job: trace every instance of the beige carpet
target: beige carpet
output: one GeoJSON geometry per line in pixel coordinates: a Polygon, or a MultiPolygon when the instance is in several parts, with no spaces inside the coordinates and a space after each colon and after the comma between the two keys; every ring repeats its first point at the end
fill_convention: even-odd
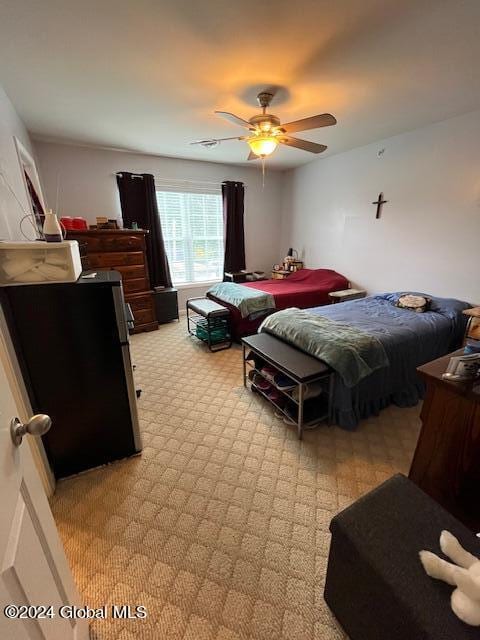
{"type": "Polygon", "coordinates": [[[186,334],[184,322],[163,326],[156,332],[136,336],[131,340],[137,380],[144,392],[139,403],[144,442],[143,455],[59,483],[51,505],[83,600],[93,608],[109,603],[147,606],[147,620],[94,622],[91,636],[99,640],[114,639],[230,640],[243,639],[336,640],[344,637],[322,598],[329,542],[328,524],[333,514],[397,471],[407,472],[419,428],[418,409],[389,408],[379,417],[364,422],[355,434],[324,426],[306,433],[303,443],[298,441],[294,429],[275,418],[264,400],[243,389],[241,378],[241,350],[237,347],[212,355],[186,334]]]}

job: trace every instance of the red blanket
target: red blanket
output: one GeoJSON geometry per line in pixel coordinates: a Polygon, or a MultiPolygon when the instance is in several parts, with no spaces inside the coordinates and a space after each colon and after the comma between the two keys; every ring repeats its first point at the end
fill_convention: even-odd
{"type": "Polygon", "coordinates": [[[277,310],[293,307],[306,308],[322,305],[329,302],[328,293],[333,291],[346,289],[350,285],[345,277],[330,269],[303,269],[282,280],[274,279],[243,284],[248,287],[256,289],[269,293],[274,296],[277,310]]]}

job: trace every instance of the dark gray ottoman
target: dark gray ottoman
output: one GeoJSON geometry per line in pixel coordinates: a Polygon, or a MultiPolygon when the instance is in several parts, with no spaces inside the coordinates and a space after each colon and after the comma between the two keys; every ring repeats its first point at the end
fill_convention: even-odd
{"type": "Polygon", "coordinates": [[[430,498],[404,476],[397,474],[333,518],[330,525],[332,537],[324,596],[327,603],[350,638],[356,640],[480,640],[480,628],[467,626],[457,618],[450,609],[450,596],[453,588],[426,575],[418,557],[420,549],[430,550],[440,555],[439,538],[442,529],[450,530],[465,548],[480,558],[480,541],[462,524],[430,498]]]}

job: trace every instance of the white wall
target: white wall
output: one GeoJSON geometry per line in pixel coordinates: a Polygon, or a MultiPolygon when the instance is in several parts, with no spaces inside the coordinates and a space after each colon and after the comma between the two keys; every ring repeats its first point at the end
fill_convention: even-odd
{"type": "Polygon", "coordinates": [[[480,278],[478,266],[480,262],[480,111],[471,113],[337,155],[320,159],[289,172],[285,179],[282,246],[291,245],[303,254],[307,267],[328,267],[336,269],[352,281],[371,292],[403,290],[416,290],[480,303],[480,278]],[[379,220],[375,219],[376,207],[371,204],[382,190],[388,201],[379,220]],[[376,157],[379,149],[385,149],[383,155],[376,157]]]}
{"type": "MultiPolygon", "coordinates": [[[[0,84],[0,240],[25,240],[20,231],[20,221],[24,215],[24,210],[31,212],[31,206],[25,184],[18,156],[14,138],[16,137],[33,159],[33,151],[29,136],[13,105],[0,84]],[[16,193],[14,198],[6,184],[16,193]]],[[[29,444],[46,493],[49,497],[53,493],[54,485],[53,475],[48,465],[45,452],[40,439],[28,438],[29,444]]],[[[32,413],[31,405],[20,375],[14,382],[14,388],[18,393],[16,398],[20,417],[26,420],[32,413]]],[[[11,361],[12,371],[19,372],[18,363],[15,358],[13,346],[6,327],[4,319],[2,319],[0,331],[4,333],[5,340],[9,350],[9,357],[11,361]]],[[[29,231],[27,223],[24,230],[33,239],[34,231],[29,231]]]]}
{"type": "MultiPolygon", "coordinates": [[[[82,216],[94,224],[96,216],[105,216],[121,220],[121,212],[115,173],[119,171],[151,173],[160,177],[221,183],[225,179],[242,181],[246,184],[245,216],[246,265],[248,269],[268,270],[286,253],[286,248],[280,246],[282,185],[283,174],[277,171],[267,171],[264,189],[259,166],[241,167],[208,162],[190,161],[177,159],[37,141],[35,145],[44,192],[49,206],[55,207],[57,179],[59,184],[59,215],[82,216]]],[[[179,306],[183,310],[185,297],[203,294],[206,288],[202,286],[180,292],[179,306]]]]}
{"type": "MultiPolygon", "coordinates": [[[[14,141],[15,136],[32,156],[33,152],[28,134],[8,97],[0,84],[0,239],[25,240],[20,232],[19,223],[24,214],[22,208],[30,212],[30,205],[14,141]],[[20,206],[6,185],[5,180],[12,189],[23,207],[20,206]]],[[[34,234],[29,231],[29,235],[33,238],[34,234]]],[[[25,231],[28,232],[28,228],[25,224],[25,231]]]]}

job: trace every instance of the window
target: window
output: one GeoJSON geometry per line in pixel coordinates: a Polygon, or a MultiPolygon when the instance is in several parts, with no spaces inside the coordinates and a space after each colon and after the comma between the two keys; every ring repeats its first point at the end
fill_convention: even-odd
{"type": "Polygon", "coordinates": [[[173,284],[197,283],[223,279],[223,269],[224,253],[222,199],[220,192],[206,193],[199,190],[194,192],[167,190],[162,190],[157,186],[156,194],[166,251],[169,261],[173,284]]]}

